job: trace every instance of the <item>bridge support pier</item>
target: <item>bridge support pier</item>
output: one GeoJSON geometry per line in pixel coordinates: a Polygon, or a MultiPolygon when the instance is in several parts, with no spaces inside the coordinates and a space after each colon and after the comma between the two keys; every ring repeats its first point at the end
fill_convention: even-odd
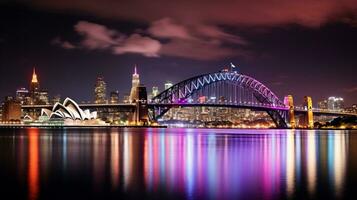
{"type": "Polygon", "coordinates": [[[308,128],[314,128],[313,112],[312,109],[312,98],[309,96],[305,96],[304,99],[304,106],[306,107],[307,111],[304,118],[305,118],[304,122],[306,123],[304,125],[308,128]]]}
{"type": "Polygon", "coordinates": [[[141,85],[139,86],[138,86],[136,90],[138,99],[135,99],[136,106],[133,116],[132,122],[134,122],[136,126],[137,125],[148,125],[149,123],[148,111],[147,98],[147,94],[146,87],[141,85]]]}
{"type": "Polygon", "coordinates": [[[288,115],[287,116],[288,124],[289,128],[294,128],[296,127],[295,118],[294,105],[293,101],[293,97],[292,95],[289,95],[285,96],[284,100],[284,104],[289,107],[288,115]]]}

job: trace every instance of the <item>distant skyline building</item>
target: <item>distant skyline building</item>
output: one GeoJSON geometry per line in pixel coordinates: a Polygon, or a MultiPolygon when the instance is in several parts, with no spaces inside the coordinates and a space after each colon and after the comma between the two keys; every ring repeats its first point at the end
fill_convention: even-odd
{"type": "Polygon", "coordinates": [[[173,83],[170,81],[166,81],[164,85],[165,90],[173,86],[173,83]]]}
{"type": "Polygon", "coordinates": [[[44,90],[42,90],[38,92],[38,100],[37,104],[44,105],[49,105],[49,98],[48,91],[44,90]]]}
{"type": "Polygon", "coordinates": [[[40,89],[40,85],[38,80],[35,68],[34,66],[33,71],[31,82],[30,85],[30,90],[31,104],[37,104],[38,100],[39,93],[40,89]]]}
{"type": "Polygon", "coordinates": [[[117,91],[112,91],[110,94],[110,103],[113,104],[118,104],[119,102],[119,92],[117,91]]]}
{"type": "Polygon", "coordinates": [[[29,96],[29,91],[25,88],[20,88],[16,90],[16,100],[18,101],[22,104],[27,104],[31,103],[26,101],[28,101],[28,98],[25,98],[29,96]]]}
{"type": "Polygon", "coordinates": [[[61,97],[59,94],[54,96],[53,95],[52,102],[53,105],[60,102],[61,101],[61,97]]]}
{"type": "Polygon", "coordinates": [[[159,94],[159,90],[157,86],[153,86],[152,89],[151,93],[148,95],[148,100],[150,103],[152,99],[159,94]]]}
{"type": "Polygon", "coordinates": [[[340,97],[335,97],[331,96],[333,97],[329,97],[327,101],[327,106],[329,110],[342,110],[344,107],[344,99],[340,97]]]}
{"type": "Polygon", "coordinates": [[[135,102],[138,98],[137,94],[139,94],[136,91],[140,84],[140,77],[138,73],[137,72],[137,67],[135,64],[134,68],[134,72],[132,76],[132,84],[129,100],[130,103],[135,102]]]}
{"type": "Polygon", "coordinates": [[[318,103],[318,108],[321,109],[328,109],[328,101],[327,100],[323,100],[319,102],[318,103]]]}
{"type": "Polygon", "coordinates": [[[12,98],[14,97],[8,96],[10,97],[6,97],[4,102],[2,106],[2,121],[20,121],[21,119],[22,112],[21,111],[21,105],[20,101],[12,98]]]}
{"type": "Polygon", "coordinates": [[[130,103],[130,95],[126,93],[126,94],[123,95],[123,103],[130,103]]]}
{"type": "Polygon", "coordinates": [[[153,86],[152,89],[152,94],[151,92],[152,97],[154,97],[158,95],[159,94],[159,90],[157,86],[153,86]]]}
{"type": "Polygon", "coordinates": [[[97,77],[97,78],[94,91],[95,95],[95,98],[94,103],[97,104],[105,104],[107,102],[106,99],[106,84],[103,77],[97,77]]]}

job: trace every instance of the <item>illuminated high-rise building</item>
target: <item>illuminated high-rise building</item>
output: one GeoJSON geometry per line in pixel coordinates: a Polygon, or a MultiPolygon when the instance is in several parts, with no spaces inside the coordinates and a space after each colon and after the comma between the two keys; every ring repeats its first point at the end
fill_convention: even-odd
{"type": "Polygon", "coordinates": [[[112,91],[110,94],[110,103],[113,104],[118,104],[119,102],[119,92],[117,91],[112,91]]]}
{"type": "Polygon", "coordinates": [[[173,83],[170,81],[166,81],[164,85],[165,90],[173,86],[173,83]]]}
{"type": "Polygon", "coordinates": [[[94,91],[95,93],[95,99],[94,103],[97,104],[105,104],[106,102],[106,84],[103,78],[104,77],[97,77],[97,78],[94,91]]]}
{"type": "Polygon", "coordinates": [[[39,83],[35,69],[34,67],[33,70],[32,79],[30,85],[30,90],[31,104],[37,104],[38,100],[39,93],[40,87],[39,83]]]}
{"type": "Polygon", "coordinates": [[[20,102],[22,104],[28,104],[31,102],[27,102],[27,98],[25,98],[29,96],[29,91],[25,88],[20,88],[16,90],[16,100],[20,102]]]}
{"type": "Polygon", "coordinates": [[[138,73],[137,72],[137,67],[135,64],[134,71],[134,72],[132,76],[132,84],[129,100],[129,102],[136,102],[134,101],[138,100],[138,93],[136,92],[137,88],[140,84],[140,77],[138,73]]]}
{"type": "Polygon", "coordinates": [[[339,97],[329,97],[327,101],[327,106],[329,110],[342,110],[344,107],[344,102],[343,98],[339,97]]]}

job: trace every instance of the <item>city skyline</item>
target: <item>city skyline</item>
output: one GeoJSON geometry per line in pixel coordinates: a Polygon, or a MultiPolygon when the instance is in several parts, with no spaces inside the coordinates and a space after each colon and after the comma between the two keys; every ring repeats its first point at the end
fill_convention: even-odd
{"type": "MultiPolygon", "coordinates": [[[[124,4],[132,9],[132,14],[125,13],[109,15],[81,3],[72,7],[66,2],[54,3],[54,1],[29,3],[20,0],[15,3],[8,1],[1,3],[2,30],[0,34],[0,44],[1,74],[8,74],[0,79],[0,96],[11,95],[16,89],[27,86],[30,79],[30,72],[35,65],[44,87],[51,91],[52,95],[59,94],[83,101],[93,100],[92,86],[98,76],[104,76],[108,86],[107,91],[118,91],[122,94],[130,92],[132,66],[137,64],[142,75],[141,80],[147,87],[158,86],[162,92],[162,85],[167,79],[175,83],[186,78],[205,73],[218,71],[233,62],[241,72],[256,78],[274,90],[281,99],[286,95],[293,94],[296,103],[302,103],[305,95],[312,96],[314,103],[331,96],[343,97],[347,106],[356,103],[357,94],[355,77],[357,61],[353,53],[357,45],[355,21],[355,16],[352,11],[357,7],[355,3],[348,1],[317,2],[312,5],[288,1],[283,5],[276,5],[278,10],[283,8],[297,6],[296,10],[287,10],[277,19],[270,11],[270,5],[263,5],[261,9],[267,9],[267,16],[263,19],[259,11],[250,19],[245,11],[235,19],[226,5],[220,7],[211,2],[202,5],[202,16],[195,16],[191,13],[184,18],[188,6],[198,6],[196,1],[186,5],[180,3],[176,11],[171,13],[165,11],[164,6],[173,9],[168,5],[152,5],[151,9],[157,12],[157,17],[150,12],[147,20],[138,11],[143,9],[144,2],[138,1],[138,5],[124,4]],[[217,21],[208,15],[216,5],[218,12],[227,9],[226,16],[217,16],[217,21]],[[66,11],[74,9],[75,14],[66,11]],[[327,9],[317,9],[323,6],[327,9]]],[[[238,9],[242,7],[259,9],[252,4],[239,2],[231,6],[238,9]]],[[[104,3],[94,1],[102,9],[113,10],[104,3]]]]}
{"type": "MultiPolygon", "coordinates": [[[[140,85],[147,86],[140,82],[138,70],[136,63],[133,67],[132,82],[130,92],[126,92],[115,90],[107,91],[107,84],[105,81],[105,77],[101,76],[96,76],[96,81],[94,85],[94,92],[90,100],[79,100],[82,102],[90,102],[102,104],[106,104],[111,103],[112,95],[116,94],[118,99],[117,101],[126,103],[131,102],[130,97],[131,93],[135,93],[133,89],[140,85]]],[[[32,88],[34,83],[36,84],[36,87],[39,93],[41,99],[41,92],[44,91],[46,96],[47,100],[45,104],[52,104],[58,102],[62,94],[52,94],[46,90],[40,90],[39,83],[35,67],[32,70],[31,80],[29,86],[29,90],[25,87],[20,87],[15,91],[11,94],[4,96],[5,98],[10,97],[14,97],[21,101],[22,101],[25,96],[18,99],[18,92],[27,91],[24,93],[28,93],[32,99],[34,99],[33,94],[34,93],[32,88]]],[[[330,96],[328,97],[323,97],[320,99],[314,100],[313,103],[314,107],[324,109],[330,109],[334,110],[333,105],[326,106],[328,101],[332,100],[339,100],[343,103],[337,107],[338,109],[349,108],[356,105],[356,103],[349,104],[345,104],[345,99],[341,97],[330,96]],[[326,104],[326,105],[321,104],[326,104]]],[[[148,98],[149,102],[155,96],[151,94],[153,92],[157,95],[161,93],[158,91],[163,91],[176,84],[169,80],[167,80],[160,85],[154,85],[150,88],[148,88],[148,98]]],[[[299,102],[299,99],[296,104],[302,106],[303,101],[299,102]]],[[[229,69],[228,67],[222,70],[229,69]]],[[[28,102],[24,104],[30,104],[28,102]]]]}

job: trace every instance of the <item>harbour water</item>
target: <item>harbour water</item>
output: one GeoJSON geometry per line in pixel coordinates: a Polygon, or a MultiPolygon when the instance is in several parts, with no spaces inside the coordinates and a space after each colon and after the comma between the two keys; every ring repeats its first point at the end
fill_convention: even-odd
{"type": "Polygon", "coordinates": [[[0,183],[1,199],[158,199],[310,199],[356,199],[354,193],[357,182],[357,131],[283,130],[190,129],[130,128],[80,129],[48,129],[27,128],[23,129],[0,129],[0,183]]]}

